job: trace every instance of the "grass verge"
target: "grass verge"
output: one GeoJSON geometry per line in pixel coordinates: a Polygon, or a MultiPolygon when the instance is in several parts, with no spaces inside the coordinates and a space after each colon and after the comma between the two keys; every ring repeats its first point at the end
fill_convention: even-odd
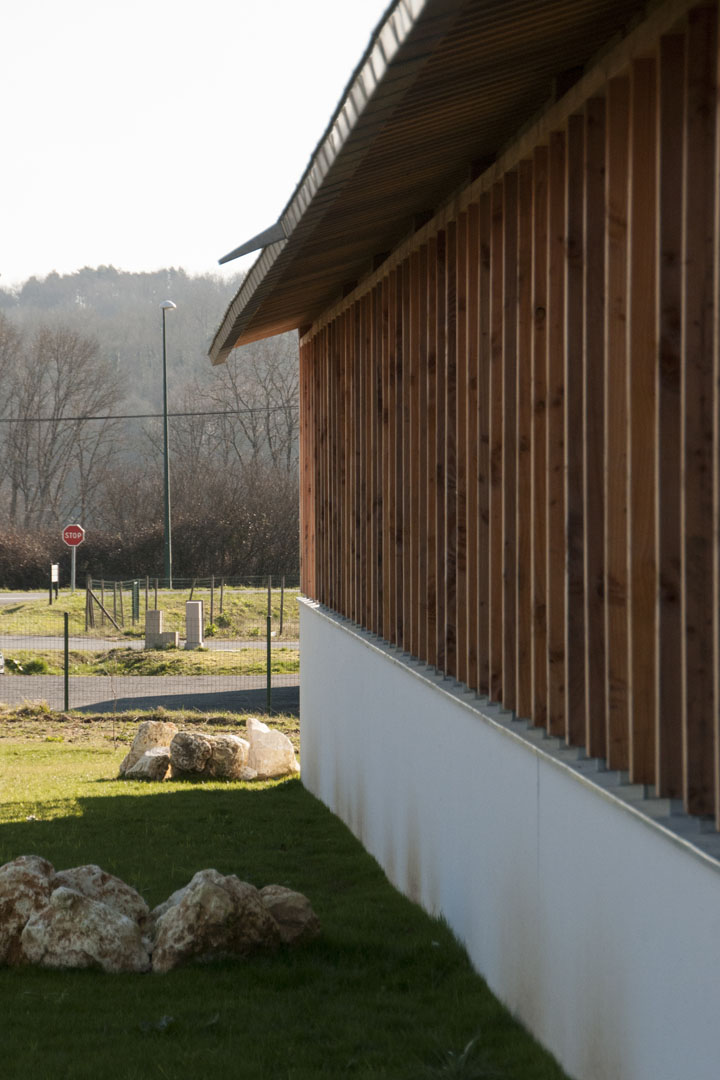
{"type": "MultiPolygon", "coordinates": [[[[194,590],[193,600],[203,600],[206,635],[222,639],[264,639],[266,634],[267,594],[263,589],[227,588],[224,592],[222,613],[219,607],[219,589],[215,590],[212,624],[208,590],[194,590]]],[[[46,598],[34,597],[8,605],[0,605],[0,634],[25,635],[62,635],[63,611],[70,612],[70,634],[85,634],[85,592],[79,589],[74,595],[63,589],[56,604],[49,605],[46,598]]],[[[131,596],[127,591],[121,601],[109,589],[104,596],[104,607],[122,627],[118,632],[108,620],[103,621],[100,612],[96,612],[96,627],[88,632],[90,636],[107,639],[143,636],[145,615],[145,593],[142,587],[140,595],[140,619],[135,625],[131,622],[131,596]],[[124,615],[124,625],[121,621],[121,611],[124,615]]],[[[190,597],[190,590],[163,590],[158,593],[158,606],[164,613],[164,629],[185,634],[185,603],[190,597]]],[[[288,589],[284,591],[282,639],[297,640],[299,626],[298,589],[288,589]]],[[[280,590],[274,589],[272,595],[272,626],[276,637],[280,637],[280,590]]],[[[151,608],[155,605],[154,591],[150,590],[148,601],[151,608]]],[[[100,597],[100,586],[96,581],[95,592],[100,597]]]]}
{"type": "Polygon", "coordinates": [[[491,995],[446,926],[425,914],[395,891],[350,832],[295,780],[251,786],[233,782],[136,784],[114,780],[125,746],[112,746],[108,718],[90,721],[97,741],[57,745],[29,737],[23,723],[43,723],[47,734],[64,721],[47,715],[1,720],[0,761],[0,863],[30,851],[46,856],[59,868],[93,861],[136,885],[151,904],[158,904],[202,867],[212,866],[259,885],[277,881],[309,895],[324,927],[321,939],[296,951],[180,970],[165,976],[106,976],[91,972],[47,972],[29,969],[0,969],[0,1010],[4,1018],[2,1077],[77,1080],[228,1076],[267,1080],[349,1076],[417,1080],[423,1077],[500,1077],[517,1080],[560,1080],[564,1073],[491,995]]]}
{"type": "MultiPolygon", "coordinates": [[[[69,675],[151,676],[170,675],[186,676],[207,675],[230,676],[264,675],[266,671],[266,652],[263,646],[235,650],[209,651],[167,649],[161,650],[138,650],[117,648],[102,652],[69,651],[69,675]]],[[[6,674],[63,675],[63,652],[59,650],[18,650],[6,653],[5,660],[6,674]]],[[[299,650],[276,645],[271,651],[271,670],[273,674],[286,674],[299,672],[299,650]]]]}

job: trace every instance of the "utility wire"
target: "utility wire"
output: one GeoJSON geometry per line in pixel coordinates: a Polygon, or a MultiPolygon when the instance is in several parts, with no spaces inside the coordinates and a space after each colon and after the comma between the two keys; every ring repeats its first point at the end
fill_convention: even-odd
{"type": "MultiPolygon", "coordinates": [[[[0,417],[0,423],[23,423],[30,422],[45,423],[65,421],[82,421],[156,418],[160,419],[164,418],[164,413],[146,413],[142,414],[87,415],[79,416],[37,417],[22,417],[8,418],[0,417]]],[[[261,414],[299,408],[299,404],[290,404],[286,406],[259,407],[255,408],[211,411],[185,412],[168,412],[168,418],[176,417],[225,416],[261,414]]]]}

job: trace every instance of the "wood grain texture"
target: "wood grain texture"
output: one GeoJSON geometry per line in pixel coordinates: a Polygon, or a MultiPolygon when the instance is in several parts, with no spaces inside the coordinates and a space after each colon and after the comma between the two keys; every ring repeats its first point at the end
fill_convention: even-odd
{"type": "Polygon", "coordinates": [[[684,714],[685,804],[692,813],[715,814],[718,705],[715,695],[716,652],[713,641],[717,603],[717,575],[715,503],[718,475],[713,431],[718,419],[714,409],[718,373],[714,339],[715,267],[715,200],[717,65],[716,9],[699,8],[692,11],[688,20],[685,173],[693,182],[686,185],[684,201],[683,380],[682,414],[684,418],[683,474],[683,596],[682,613],[684,629],[684,714]]]}
{"type": "Polygon", "coordinates": [[[659,107],[658,271],[659,365],[658,371],[657,486],[658,507],[657,560],[659,583],[658,612],[658,711],[655,771],[658,794],[678,798],[683,795],[682,730],[677,718],[682,716],[682,666],[678,659],[682,654],[681,567],[681,493],[682,439],[681,385],[682,379],[682,272],[683,156],[685,94],[685,40],[680,34],[660,39],[658,81],[659,107]]]}
{"type": "Polygon", "coordinates": [[[630,110],[631,123],[630,164],[630,236],[628,252],[628,368],[629,486],[628,493],[630,689],[630,775],[633,782],[652,783],[654,778],[657,693],[656,678],[656,599],[657,577],[655,533],[656,373],[657,338],[656,321],[656,166],[654,133],[656,121],[656,69],[655,60],[637,60],[632,67],[630,110]]]}
{"type": "Polygon", "coordinates": [[[607,105],[606,233],[605,379],[604,476],[605,524],[604,528],[606,680],[606,759],[609,767],[626,770],[629,766],[629,661],[628,616],[629,607],[627,518],[628,480],[627,334],[627,274],[629,163],[629,80],[623,77],[611,80],[608,87],[607,105]]]}
{"type": "Polygon", "coordinates": [[[583,209],[585,242],[584,275],[583,390],[584,436],[583,483],[584,569],[584,616],[585,746],[589,756],[606,758],[605,689],[604,540],[604,419],[605,243],[605,175],[606,111],[604,98],[593,98],[588,102],[585,113],[585,188],[583,209]]]}
{"type": "Polygon", "coordinates": [[[541,145],[533,154],[532,229],[532,298],[531,367],[532,417],[531,440],[532,477],[530,542],[532,547],[531,582],[532,616],[532,679],[531,720],[538,726],[547,727],[548,636],[547,631],[547,309],[548,255],[548,148],[541,145]]]}

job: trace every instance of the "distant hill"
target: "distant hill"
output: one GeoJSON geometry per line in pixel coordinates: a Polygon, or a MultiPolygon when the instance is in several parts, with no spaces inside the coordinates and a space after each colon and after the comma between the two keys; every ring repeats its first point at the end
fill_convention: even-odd
{"type": "Polygon", "coordinates": [[[0,309],[19,326],[28,329],[40,322],[57,321],[98,338],[102,355],[110,359],[127,384],[127,411],[156,411],[161,405],[161,300],[171,299],[178,307],[167,319],[168,380],[170,397],[180,397],[184,386],[210,368],[207,351],[217,326],[242,280],[242,274],[228,279],[213,275],[188,275],[184,270],[172,268],[149,273],[135,273],[118,270],[111,266],[101,266],[63,275],[52,273],[44,278],[31,277],[16,291],[0,290],[0,309]]]}

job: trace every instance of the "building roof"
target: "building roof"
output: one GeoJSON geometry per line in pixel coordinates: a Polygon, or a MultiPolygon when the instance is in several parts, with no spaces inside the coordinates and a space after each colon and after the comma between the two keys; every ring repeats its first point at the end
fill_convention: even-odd
{"type": "Polygon", "coordinates": [[[235,346],[308,325],[376,266],[379,261],[462,186],[489,167],[516,134],[582,75],[585,67],[603,47],[627,33],[646,7],[640,0],[397,0],[383,17],[299,183],[270,236],[285,236],[265,246],[227,311],[209,352],[213,363],[222,363],[235,346]]]}

